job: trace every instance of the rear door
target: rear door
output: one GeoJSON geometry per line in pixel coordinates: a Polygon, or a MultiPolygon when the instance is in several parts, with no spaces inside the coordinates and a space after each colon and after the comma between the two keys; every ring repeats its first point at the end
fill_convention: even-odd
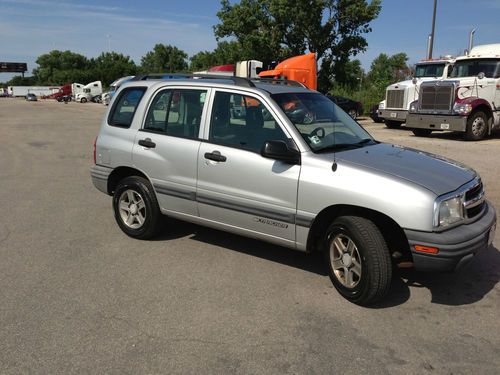
{"type": "Polygon", "coordinates": [[[262,99],[254,96],[219,90],[214,92],[214,96],[207,140],[201,144],[198,159],[198,176],[197,199],[199,203],[199,213],[202,218],[242,229],[248,232],[262,233],[272,237],[295,241],[295,221],[298,181],[301,165],[291,165],[283,162],[262,157],[260,151],[265,141],[272,140],[291,141],[262,99]]]}
{"type": "Polygon", "coordinates": [[[164,210],[172,211],[190,215],[198,216],[198,212],[196,200],[196,188],[198,153],[201,142],[199,136],[201,125],[206,115],[206,103],[208,92],[207,88],[165,88],[155,94],[150,104],[141,129],[137,133],[134,145],[133,156],[133,164],[148,176],[156,192],[160,206],[164,210]]]}

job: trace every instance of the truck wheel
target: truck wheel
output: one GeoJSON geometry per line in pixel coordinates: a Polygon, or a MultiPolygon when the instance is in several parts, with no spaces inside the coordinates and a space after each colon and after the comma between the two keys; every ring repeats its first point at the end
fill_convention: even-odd
{"type": "Polygon", "coordinates": [[[388,247],[380,231],[372,221],[361,217],[351,216],[344,216],[336,219],[327,230],[325,241],[325,254],[328,271],[331,281],[340,294],[353,303],[364,306],[374,303],[386,295],[390,287],[392,275],[392,265],[388,247]]]}
{"type": "Polygon", "coordinates": [[[390,120],[385,120],[385,124],[387,128],[393,129],[400,128],[400,127],[402,123],[398,121],[390,120]]]}
{"type": "Polygon", "coordinates": [[[355,109],[350,109],[348,112],[349,116],[354,119],[358,118],[357,117],[357,110],[355,109]]]}
{"type": "Polygon", "coordinates": [[[465,134],[465,139],[474,141],[483,139],[487,135],[488,129],[488,118],[485,113],[481,111],[477,111],[470,115],[467,121],[466,133],[465,134]]]}
{"type": "Polygon", "coordinates": [[[431,129],[427,129],[416,128],[412,129],[412,133],[413,132],[415,136],[421,137],[425,137],[429,136],[432,132],[432,130],[431,129]]]}
{"type": "Polygon", "coordinates": [[[87,99],[85,98],[81,98],[80,102],[82,103],[86,103],[87,101],[87,99]]]}
{"type": "Polygon", "coordinates": [[[120,181],[114,193],[113,200],[113,207],[116,221],[122,231],[131,237],[139,239],[150,239],[156,234],[160,223],[161,214],[154,190],[148,180],[144,178],[136,176],[131,176],[120,181]]]}

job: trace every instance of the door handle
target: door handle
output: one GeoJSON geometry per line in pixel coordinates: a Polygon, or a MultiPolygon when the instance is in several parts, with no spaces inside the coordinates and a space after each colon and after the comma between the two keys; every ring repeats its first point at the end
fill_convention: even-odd
{"type": "Polygon", "coordinates": [[[154,148],[156,147],[156,143],[152,142],[150,138],[145,138],[147,139],[142,139],[138,141],[138,144],[144,147],[149,148],[154,148]]]}
{"type": "Polygon", "coordinates": [[[225,156],[221,155],[219,151],[214,151],[211,153],[205,153],[204,156],[206,159],[219,162],[224,162],[228,159],[225,156]]]}

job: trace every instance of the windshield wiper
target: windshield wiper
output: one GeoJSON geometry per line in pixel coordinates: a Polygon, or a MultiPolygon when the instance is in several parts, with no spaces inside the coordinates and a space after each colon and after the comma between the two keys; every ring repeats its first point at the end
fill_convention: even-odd
{"type": "Polygon", "coordinates": [[[371,142],[375,144],[378,142],[370,138],[366,138],[368,139],[363,139],[360,141],[356,143],[341,143],[329,145],[317,150],[314,152],[321,153],[329,151],[334,151],[347,149],[352,148],[361,148],[365,145],[371,142]]]}
{"type": "Polygon", "coordinates": [[[379,143],[378,142],[371,138],[365,138],[367,139],[363,139],[355,144],[359,145],[363,145],[367,144],[371,142],[375,143],[379,143]]]}

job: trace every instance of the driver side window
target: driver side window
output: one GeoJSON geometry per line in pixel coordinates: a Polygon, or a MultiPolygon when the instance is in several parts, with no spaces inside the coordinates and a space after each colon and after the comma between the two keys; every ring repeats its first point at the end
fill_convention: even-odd
{"type": "Polygon", "coordinates": [[[217,91],[215,95],[210,126],[209,141],[218,144],[240,148],[259,153],[266,141],[275,140],[281,140],[286,141],[287,137],[279,126],[277,122],[261,101],[253,97],[226,92],[217,91]]]}

